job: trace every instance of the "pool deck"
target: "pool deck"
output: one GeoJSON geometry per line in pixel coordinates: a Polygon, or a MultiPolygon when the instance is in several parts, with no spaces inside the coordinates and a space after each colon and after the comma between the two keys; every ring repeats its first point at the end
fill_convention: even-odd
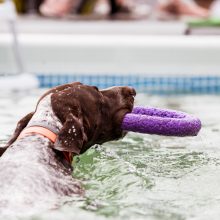
{"type": "MultiPolygon", "coordinates": [[[[19,33],[34,33],[57,34],[75,34],[73,35],[90,34],[113,35],[117,34],[124,35],[122,34],[137,35],[183,35],[187,28],[186,24],[183,22],[177,21],[161,22],[163,21],[145,20],[122,21],[106,20],[103,19],[99,20],[90,20],[92,21],[84,20],[62,19],[49,19],[40,17],[32,16],[26,17],[18,17],[17,22],[17,29],[19,33]]],[[[5,33],[10,32],[6,22],[1,22],[0,29],[0,33],[5,33]]]]}
{"type": "MultiPolygon", "coordinates": [[[[72,34],[76,35],[87,34],[112,35],[118,34],[123,35],[183,35],[187,33],[191,35],[220,35],[220,27],[196,27],[189,29],[188,28],[185,20],[173,21],[160,21],[152,19],[132,20],[119,20],[97,19],[90,20],[86,19],[82,20],[78,19],[52,19],[36,16],[19,16],[17,20],[17,29],[19,33],[34,33],[57,34],[72,34]]],[[[5,33],[9,32],[9,29],[7,23],[3,21],[0,21],[0,33],[5,33]]]]}
{"type": "MultiPolygon", "coordinates": [[[[148,21],[144,20],[138,21],[111,21],[107,20],[91,21],[67,20],[69,19],[56,20],[34,17],[19,17],[17,23],[18,39],[25,68],[28,72],[51,74],[51,73],[58,74],[106,74],[110,75],[113,73],[121,75],[133,74],[150,75],[194,75],[213,76],[220,75],[219,61],[220,53],[220,38],[214,35],[208,36],[189,36],[185,35],[187,28],[185,23],[181,22],[168,22],[148,21]]],[[[16,72],[16,64],[13,49],[13,42],[7,22],[0,22],[0,73],[12,73],[16,72]]]]}

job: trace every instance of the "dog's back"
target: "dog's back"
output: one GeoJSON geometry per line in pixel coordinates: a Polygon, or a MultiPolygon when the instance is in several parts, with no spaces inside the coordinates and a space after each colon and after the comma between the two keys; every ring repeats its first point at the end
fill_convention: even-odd
{"type": "Polygon", "coordinates": [[[77,195],[82,194],[82,190],[79,181],[74,180],[71,175],[72,170],[65,167],[61,162],[50,145],[50,140],[39,135],[34,136],[28,136],[17,141],[1,157],[0,164],[0,209],[1,216],[7,215],[11,212],[16,213],[21,213],[25,212],[25,216],[28,212],[32,213],[36,209],[41,209],[46,210],[54,207],[59,201],[62,196],[71,195],[77,195]]]}

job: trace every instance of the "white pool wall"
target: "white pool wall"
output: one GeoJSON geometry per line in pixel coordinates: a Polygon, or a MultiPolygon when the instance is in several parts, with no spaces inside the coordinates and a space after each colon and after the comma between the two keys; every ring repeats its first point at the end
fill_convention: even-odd
{"type": "MultiPolygon", "coordinates": [[[[61,34],[57,35],[53,34],[19,34],[19,42],[21,47],[22,55],[24,59],[27,71],[37,73],[61,73],[102,74],[102,73],[109,74],[162,74],[187,75],[185,74],[206,75],[211,74],[220,75],[220,38],[216,36],[150,36],[100,35],[77,35],[61,34]]],[[[16,72],[16,65],[12,48],[12,36],[8,33],[0,33],[0,73],[9,73],[16,72]]]]}

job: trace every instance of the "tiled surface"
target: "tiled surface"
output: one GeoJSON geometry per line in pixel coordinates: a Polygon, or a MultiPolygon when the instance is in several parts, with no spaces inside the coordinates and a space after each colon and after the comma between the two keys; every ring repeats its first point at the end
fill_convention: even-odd
{"type": "Polygon", "coordinates": [[[194,77],[186,76],[181,77],[177,76],[139,76],[135,74],[131,75],[124,76],[120,76],[120,74],[104,75],[106,74],[99,75],[65,74],[54,74],[52,75],[38,74],[38,79],[39,77],[41,87],[50,87],[66,83],[75,81],[79,81],[86,84],[98,86],[100,88],[104,88],[113,86],[118,85],[125,85],[131,86],[135,88],[139,91],[144,92],[156,94],[183,94],[187,93],[198,94],[220,94],[220,76],[216,76],[212,75],[208,76],[192,76],[194,77]]]}

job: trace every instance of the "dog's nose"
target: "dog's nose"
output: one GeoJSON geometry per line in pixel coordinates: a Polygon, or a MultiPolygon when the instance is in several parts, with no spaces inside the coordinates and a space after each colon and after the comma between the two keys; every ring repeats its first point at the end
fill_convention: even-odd
{"type": "Polygon", "coordinates": [[[125,87],[122,89],[122,93],[125,97],[132,96],[134,96],[132,97],[136,96],[136,92],[134,88],[132,87],[125,87]]]}
{"type": "Polygon", "coordinates": [[[130,87],[130,95],[135,96],[136,96],[136,90],[134,88],[130,87]]]}

